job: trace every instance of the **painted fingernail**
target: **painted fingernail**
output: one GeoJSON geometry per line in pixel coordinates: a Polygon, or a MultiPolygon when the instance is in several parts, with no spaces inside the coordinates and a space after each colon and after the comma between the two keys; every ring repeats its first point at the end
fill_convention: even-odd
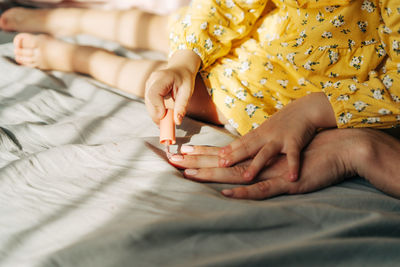
{"type": "Polygon", "coordinates": [[[197,174],[198,172],[198,170],[194,169],[187,169],[183,172],[187,175],[192,176],[197,174]]]}
{"type": "Polygon", "coordinates": [[[171,156],[171,160],[174,161],[181,161],[185,158],[181,155],[179,155],[175,154],[171,156]]]}
{"type": "Polygon", "coordinates": [[[182,145],[181,149],[181,153],[190,153],[194,151],[194,147],[189,145],[182,145]]]}
{"type": "Polygon", "coordinates": [[[225,196],[229,197],[233,195],[233,190],[229,189],[225,189],[220,192],[225,196]]]}

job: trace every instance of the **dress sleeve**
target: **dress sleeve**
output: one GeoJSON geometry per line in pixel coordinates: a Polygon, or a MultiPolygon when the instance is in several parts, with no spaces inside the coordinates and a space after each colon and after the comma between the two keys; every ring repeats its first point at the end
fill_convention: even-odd
{"type": "MultiPolygon", "coordinates": [[[[383,53],[387,53],[387,57],[379,73],[371,71],[369,75],[369,79],[364,83],[360,83],[352,79],[341,80],[336,87],[325,88],[324,91],[327,95],[334,110],[337,120],[337,124],[339,128],[359,127],[384,128],[398,127],[400,124],[400,8],[397,0],[381,0],[379,4],[382,18],[382,23],[378,30],[384,48],[383,53]]],[[[354,64],[360,61],[355,57],[354,64]]]]}
{"type": "Polygon", "coordinates": [[[191,4],[175,21],[171,22],[170,29],[170,44],[171,54],[177,50],[186,49],[190,49],[200,56],[202,60],[202,68],[205,68],[213,63],[217,59],[227,54],[231,49],[233,42],[238,41],[249,34],[257,20],[263,12],[266,4],[270,0],[193,0],[191,4]]]}

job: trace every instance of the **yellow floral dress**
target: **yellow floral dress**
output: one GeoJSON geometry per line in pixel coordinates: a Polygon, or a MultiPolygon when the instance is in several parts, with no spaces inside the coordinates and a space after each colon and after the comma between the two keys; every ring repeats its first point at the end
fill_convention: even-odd
{"type": "Polygon", "coordinates": [[[171,16],[170,41],[171,53],[179,49],[190,49],[199,55],[202,60],[201,74],[212,98],[221,112],[228,118],[230,123],[241,135],[260,125],[266,119],[291,101],[313,92],[325,92],[334,110],[339,128],[358,127],[389,128],[400,125],[400,0],[225,0],[193,0],[192,5],[171,16]]]}

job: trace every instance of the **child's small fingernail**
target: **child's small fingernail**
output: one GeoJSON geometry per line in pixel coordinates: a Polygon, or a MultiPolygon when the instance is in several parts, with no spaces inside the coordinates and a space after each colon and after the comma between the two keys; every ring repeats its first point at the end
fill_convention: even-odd
{"type": "Polygon", "coordinates": [[[194,147],[189,145],[182,145],[181,149],[181,153],[190,153],[194,151],[194,147]]]}
{"type": "Polygon", "coordinates": [[[229,189],[225,189],[220,192],[225,196],[229,197],[233,195],[233,190],[229,189]]]}
{"type": "Polygon", "coordinates": [[[176,124],[179,125],[181,124],[183,119],[183,115],[181,114],[177,114],[176,119],[176,124]]]}
{"type": "Polygon", "coordinates": [[[231,150],[229,146],[227,146],[223,147],[220,151],[220,155],[224,155],[228,154],[231,150]]]}
{"type": "Polygon", "coordinates": [[[198,172],[198,170],[194,169],[187,169],[183,172],[187,175],[192,176],[197,174],[198,172]]]}
{"type": "Polygon", "coordinates": [[[181,161],[185,158],[181,155],[173,154],[175,155],[172,155],[170,159],[173,161],[181,161]]]}

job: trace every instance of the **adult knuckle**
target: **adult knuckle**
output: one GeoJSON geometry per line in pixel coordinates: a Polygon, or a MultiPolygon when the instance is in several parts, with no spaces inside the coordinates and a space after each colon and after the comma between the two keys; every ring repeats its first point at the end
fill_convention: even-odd
{"type": "Polygon", "coordinates": [[[241,165],[235,165],[231,167],[232,170],[234,174],[242,176],[244,173],[246,169],[246,167],[241,165]]]}
{"type": "Polygon", "coordinates": [[[260,191],[262,193],[266,193],[268,190],[270,186],[270,182],[267,180],[268,181],[264,181],[256,183],[255,186],[257,187],[258,191],[260,191]]]}

